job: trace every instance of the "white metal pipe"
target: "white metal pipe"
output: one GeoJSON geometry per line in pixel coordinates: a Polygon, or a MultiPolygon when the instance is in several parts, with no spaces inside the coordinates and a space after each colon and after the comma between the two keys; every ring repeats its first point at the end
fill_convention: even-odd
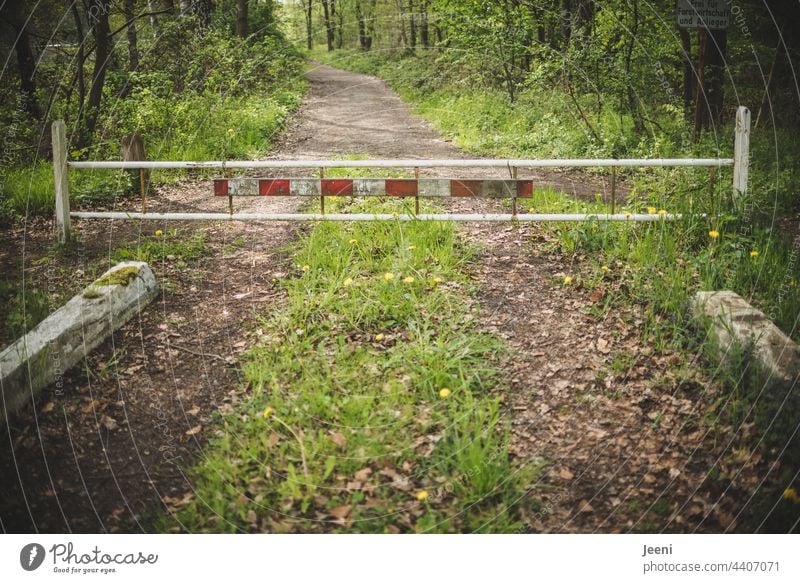
{"type": "Polygon", "coordinates": [[[407,214],[350,214],[290,213],[179,213],[99,212],[71,212],[70,217],[85,219],[95,218],[104,219],[180,221],[383,221],[390,220],[411,221],[415,220],[428,221],[491,222],[516,220],[522,222],[577,222],[589,220],[635,222],[671,221],[682,218],[681,214],[593,214],[589,213],[577,214],[519,214],[515,216],[511,214],[422,214],[414,216],[407,214]]]}
{"type": "Polygon", "coordinates": [[[190,169],[206,168],[210,169],[247,168],[366,168],[426,168],[441,167],[450,168],[513,168],[574,167],[713,167],[732,166],[735,160],[728,158],[679,158],[675,159],[574,159],[552,160],[520,159],[449,159],[427,160],[423,159],[385,160],[278,160],[224,161],[69,161],[69,166],[73,168],[112,169],[190,169]]]}

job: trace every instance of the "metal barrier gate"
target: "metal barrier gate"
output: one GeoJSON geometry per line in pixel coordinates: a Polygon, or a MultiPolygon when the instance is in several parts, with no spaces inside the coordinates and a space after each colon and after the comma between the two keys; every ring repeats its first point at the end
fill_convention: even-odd
{"type": "Polygon", "coordinates": [[[732,165],[734,197],[746,197],[749,159],[750,112],[745,106],[737,109],[734,158],[620,159],[574,159],[552,160],[519,159],[381,160],[289,160],[192,162],[188,161],[68,161],[65,124],[55,120],[52,133],[56,199],[55,206],[59,241],[64,242],[70,237],[70,218],[88,219],[97,218],[128,220],[315,221],[425,220],[432,221],[519,221],[523,222],[600,220],[609,221],[640,221],[673,220],[681,217],[673,214],[616,214],[616,171],[622,167],[709,167],[712,182],[716,169],[732,165]],[[142,191],[143,212],[69,212],[68,169],[139,169],[142,180],[145,169],[221,169],[228,177],[214,180],[214,195],[229,198],[229,212],[156,213],[146,212],[144,187],[142,191]],[[533,180],[517,179],[518,168],[550,168],[611,167],[611,209],[610,213],[560,214],[517,213],[517,200],[531,198],[534,191],[533,180]],[[325,214],[325,196],[381,196],[415,198],[415,212],[402,214],[325,214]],[[423,197],[511,198],[512,213],[456,214],[419,214],[419,200],[423,197]],[[321,208],[320,213],[233,213],[233,196],[286,196],[319,197],[321,208]],[[419,178],[420,168],[466,168],[506,169],[511,179],[465,179],[419,178]],[[327,168],[402,168],[415,170],[415,178],[324,178],[327,168]],[[231,178],[230,170],[243,169],[319,169],[320,178],[231,178]]]}

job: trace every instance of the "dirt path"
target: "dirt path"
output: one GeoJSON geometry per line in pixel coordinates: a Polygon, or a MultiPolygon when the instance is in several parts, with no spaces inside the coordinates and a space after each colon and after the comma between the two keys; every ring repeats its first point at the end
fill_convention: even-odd
{"type": "MultiPolygon", "coordinates": [[[[59,394],[51,393],[6,431],[14,454],[0,459],[0,470],[7,478],[0,487],[0,526],[7,531],[134,531],[147,528],[164,506],[176,506],[192,487],[184,473],[201,453],[213,413],[229,411],[244,395],[234,363],[248,345],[253,316],[283,298],[278,281],[285,271],[286,247],[299,227],[279,223],[206,225],[170,223],[183,234],[203,228],[210,255],[184,267],[169,258],[153,268],[170,289],[89,359],[89,372],[73,371],[59,394]]],[[[695,448],[705,437],[694,422],[709,393],[699,385],[653,389],[650,382],[670,367],[666,356],[654,357],[638,346],[638,321],[613,312],[601,319],[580,311],[594,301],[585,293],[553,285],[554,276],[570,268],[553,255],[540,229],[498,225],[464,227],[465,235],[486,247],[472,271],[479,286],[484,326],[506,339],[513,351],[507,363],[506,411],[513,430],[513,449],[519,460],[545,459],[550,463],[535,487],[544,505],[531,528],[537,532],[655,530],[669,523],[669,530],[721,530],[730,526],[737,509],[716,505],[712,493],[700,488],[711,455],[695,448]],[[613,376],[606,374],[611,360],[621,352],[631,352],[632,363],[613,376]]],[[[364,153],[372,157],[462,158],[466,156],[419,119],[378,79],[319,66],[308,73],[312,87],[272,157],[308,159],[364,153]]],[[[108,250],[143,235],[136,224],[113,225],[88,221],[77,224],[82,242],[73,254],[59,257],[48,253],[50,232],[46,225],[30,223],[27,231],[0,234],[0,262],[6,272],[20,274],[40,283],[71,277],[77,286],[90,282],[89,267],[107,267],[108,250]],[[17,262],[25,243],[24,265],[17,262]]],[[[209,181],[190,181],[162,190],[149,202],[151,211],[220,210],[209,181]]],[[[526,175],[581,196],[604,191],[604,185],[579,175],[550,172],[526,175]]],[[[294,211],[296,199],[236,201],[239,210],[294,211]]],[[[459,203],[483,210],[492,208],[487,202],[459,203]]],[[[490,177],[486,170],[459,174],[490,177]]],[[[163,226],[149,223],[144,234],[163,226]]],[[[121,206],[136,208],[135,200],[121,206]]]]}

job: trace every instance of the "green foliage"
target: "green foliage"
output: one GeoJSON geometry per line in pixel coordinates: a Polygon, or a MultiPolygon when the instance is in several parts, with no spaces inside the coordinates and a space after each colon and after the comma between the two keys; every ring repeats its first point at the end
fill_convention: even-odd
{"type": "MultiPolygon", "coordinates": [[[[120,66],[126,55],[120,47],[107,75],[95,139],[90,147],[68,153],[74,159],[119,159],[121,137],[137,131],[143,138],[148,158],[166,160],[252,159],[264,156],[270,149],[275,136],[300,101],[305,85],[301,78],[302,64],[299,55],[272,25],[272,4],[268,3],[253,12],[262,19],[252,35],[244,40],[230,35],[226,19],[217,21],[203,34],[198,34],[198,24],[194,18],[162,19],[158,36],[139,35],[140,65],[133,73],[120,66]]],[[[52,164],[45,162],[32,163],[23,156],[7,157],[0,185],[0,221],[12,219],[16,216],[51,215],[54,203],[52,164]]],[[[134,190],[130,172],[76,170],[69,173],[73,202],[92,204],[107,203],[134,190]]],[[[14,116],[7,147],[29,144],[39,137],[26,130],[35,125],[18,112],[14,116]]],[[[77,113],[77,103],[58,96],[53,105],[53,117],[66,119],[69,131],[77,113]]],[[[153,172],[150,179],[155,186],[183,175],[176,172],[153,172]]],[[[41,65],[45,72],[50,63],[46,61],[41,65]]],[[[88,76],[91,70],[88,64],[84,73],[88,76]]]]}

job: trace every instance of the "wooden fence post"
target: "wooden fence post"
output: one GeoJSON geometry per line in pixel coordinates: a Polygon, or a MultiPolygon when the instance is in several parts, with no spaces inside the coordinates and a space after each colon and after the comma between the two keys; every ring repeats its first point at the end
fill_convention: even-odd
{"type": "Polygon", "coordinates": [[[69,193],[67,155],[66,127],[62,120],[55,120],[52,125],[52,138],[55,191],[55,210],[58,239],[59,243],[65,243],[69,241],[71,236],[69,193]]]}
{"type": "Polygon", "coordinates": [[[749,163],[749,146],[751,119],[751,112],[747,107],[741,106],[737,108],[735,130],[734,160],[733,173],[733,195],[735,203],[745,199],[747,195],[748,185],[749,163]]]}

